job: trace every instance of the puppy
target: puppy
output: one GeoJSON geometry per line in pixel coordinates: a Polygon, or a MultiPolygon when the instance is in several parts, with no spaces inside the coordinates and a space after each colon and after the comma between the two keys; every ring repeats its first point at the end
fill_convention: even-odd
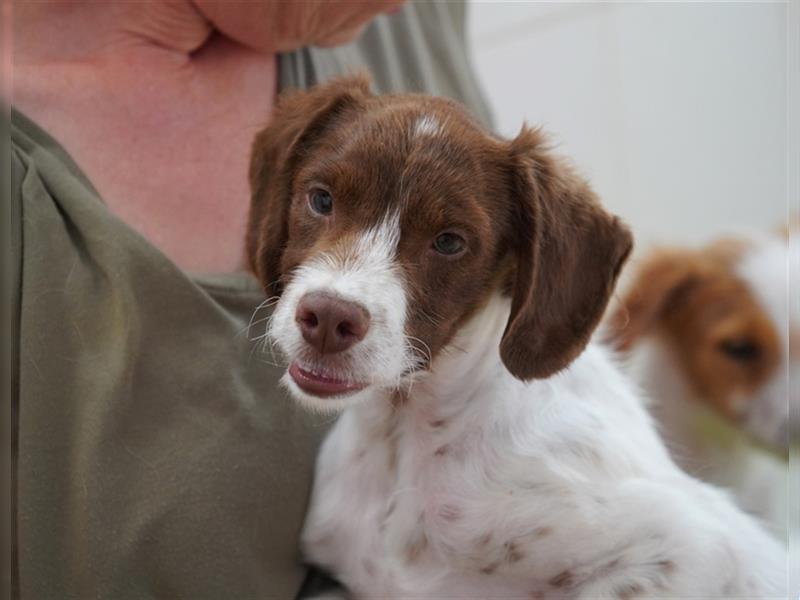
{"type": "Polygon", "coordinates": [[[671,461],[639,400],[604,348],[588,343],[632,244],[627,228],[601,208],[589,186],[549,153],[540,132],[525,129],[511,142],[492,137],[454,101],[415,95],[374,96],[364,79],[342,79],[280,100],[270,125],[255,139],[250,177],[254,196],[247,248],[252,268],[268,290],[279,296],[268,333],[289,364],[283,382],[296,399],[316,410],[346,409],[320,449],[315,486],[302,538],[306,558],[334,574],[359,597],[593,598],[777,596],[785,593],[785,552],[721,492],[686,475],[671,461]]]}
{"type": "Polygon", "coordinates": [[[789,420],[800,408],[800,393],[788,381],[800,381],[800,358],[796,347],[800,339],[800,305],[787,302],[790,245],[800,252],[800,241],[794,231],[768,234],[742,234],[715,242],[701,249],[666,249],[652,253],[641,265],[628,292],[610,320],[611,332],[619,350],[630,354],[632,373],[654,400],[652,411],[677,462],[689,472],[733,490],[742,507],[768,520],[776,531],[787,533],[787,463],[789,430],[798,426],[789,420]]]}

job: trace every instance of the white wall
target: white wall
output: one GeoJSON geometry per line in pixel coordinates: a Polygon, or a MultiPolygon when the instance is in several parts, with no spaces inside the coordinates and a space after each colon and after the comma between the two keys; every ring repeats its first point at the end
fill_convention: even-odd
{"type": "Polygon", "coordinates": [[[582,172],[590,178],[607,207],[632,224],[640,252],[654,243],[697,243],[726,230],[746,227],[771,228],[785,221],[787,214],[787,5],[783,3],[594,3],[472,2],[470,19],[474,60],[494,110],[497,128],[502,134],[514,136],[523,120],[545,126],[553,135],[560,151],[572,157],[582,172]]]}

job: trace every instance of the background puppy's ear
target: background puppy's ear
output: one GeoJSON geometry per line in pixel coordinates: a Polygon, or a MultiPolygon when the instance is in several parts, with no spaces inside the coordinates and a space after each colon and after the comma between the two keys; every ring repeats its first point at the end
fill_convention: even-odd
{"type": "Polygon", "coordinates": [[[246,251],[250,269],[260,280],[269,293],[280,293],[281,259],[287,240],[288,213],[291,202],[293,175],[301,157],[328,128],[352,108],[359,106],[370,93],[368,76],[360,75],[335,79],[328,83],[316,86],[308,91],[296,91],[282,94],[274,108],[269,125],[257,135],[253,143],[249,173],[251,201],[246,242],[246,251]]]}
{"type": "Polygon", "coordinates": [[[689,288],[702,277],[699,264],[689,251],[671,250],[662,250],[656,252],[641,264],[629,289],[608,321],[608,341],[618,351],[628,351],[644,336],[653,331],[689,288]]]}
{"type": "Polygon", "coordinates": [[[548,153],[544,137],[539,131],[523,128],[518,137],[510,143],[512,193],[516,211],[513,237],[517,260],[510,317],[500,344],[501,358],[511,373],[519,379],[545,378],[567,367],[585,347],[606,306],[618,275],[632,247],[632,237],[627,227],[603,210],[586,182],[548,153]]]}

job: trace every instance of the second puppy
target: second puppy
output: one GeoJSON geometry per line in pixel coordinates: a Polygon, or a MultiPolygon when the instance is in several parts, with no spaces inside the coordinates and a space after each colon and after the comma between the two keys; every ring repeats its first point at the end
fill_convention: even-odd
{"type": "Polygon", "coordinates": [[[800,239],[795,231],[742,233],[721,239],[701,248],[669,248],[652,252],[641,264],[630,288],[608,324],[618,348],[630,356],[630,372],[653,399],[652,412],[677,462],[690,473],[731,489],[742,507],[768,521],[785,537],[787,528],[788,465],[786,461],[790,432],[799,425],[789,419],[800,410],[800,392],[788,383],[800,380],[800,359],[796,347],[800,339],[800,304],[788,302],[788,269],[791,252],[800,253],[800,239]]]}

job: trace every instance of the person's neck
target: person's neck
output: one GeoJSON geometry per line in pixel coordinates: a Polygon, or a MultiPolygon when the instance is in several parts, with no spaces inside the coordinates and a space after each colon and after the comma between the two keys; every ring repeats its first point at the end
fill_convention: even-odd
{"type": "Polygon", "coordinates": [[[253,51],[209,30],[205,21],[195,22],[189,14],[150,13],[137,3],[76,4],[70,10],[45,4],[41,9],[52,8],[52,15],[36,14],[38,3],[29,3],[15,17],[15,43],[13,104],[59,141],[83,169],[110,209],[184,269],[197,272],[230,272],[243,268],[243,245],[249,201],[247,174],[250,145],[255,134],[268,120],[277,85],[275,57],[253,51]]]}

